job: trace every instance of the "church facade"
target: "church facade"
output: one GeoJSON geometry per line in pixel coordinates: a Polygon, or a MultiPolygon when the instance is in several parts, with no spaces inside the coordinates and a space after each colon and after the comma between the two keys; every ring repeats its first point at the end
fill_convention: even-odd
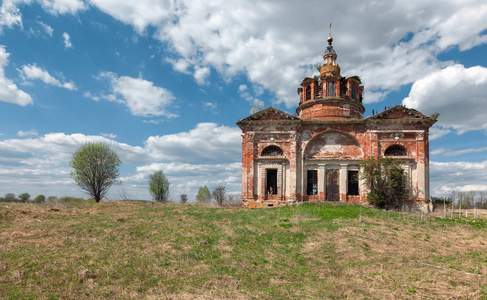
{"type": "Polygon", "coordinates": [[[323,201],[366,202],[367,188],[359,175],[361,159],[388,157],[399,159],[407,177],[409,187],[412,192],[411,200],[429,201],[429,148],[428,137],[429,129],[437,120],[412,109],[398,105],[367,118],[362,118],[365,109],[362,103],[362,94],[364,89],[358,76],[341,77],[340,68],[336,61],[337,55],[332,45],[333,40],[330,35],[319,76],[304,79],[298,89],[299,105],[294,116],[273,107],[269,107],[237,122],[242,131],[242,197],[243,205],[248,207],[275,206],[307,201],[323,201]]]}

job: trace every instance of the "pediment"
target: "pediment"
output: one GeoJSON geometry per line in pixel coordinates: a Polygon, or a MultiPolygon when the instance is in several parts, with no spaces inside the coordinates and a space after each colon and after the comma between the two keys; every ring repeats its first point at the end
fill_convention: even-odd
{"type": "Polygon", "coordinates": [[[414,109],[408,108],[402,105],[397,105],[382,112],[367,118],[367,119],[372,120],[392,120],[405,119],[412,120],[410,119],[423,120],[432,121],[437,122],[434,118],[425,115],[418,111],[414,109]]]}
{"type": "Polygon", "coordinates": [[[267,108],[262,110],[251,115],[250,116],[239,121],[237,124],[243,121],[260,121],[273,120],[277,121],[282,120],[299,120],[299,118],[280,110],[273,107],[269,107],[267,108]]]}

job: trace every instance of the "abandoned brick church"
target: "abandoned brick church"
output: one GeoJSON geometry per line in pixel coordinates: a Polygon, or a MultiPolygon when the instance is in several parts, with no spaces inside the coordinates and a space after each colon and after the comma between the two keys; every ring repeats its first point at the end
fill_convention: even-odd
{"type": "Polygon", "coordinates": [[[364,89],[358,76],[341,77],[340,68],[336,61],[337,55],[332,45],[333,40],[330,34],[319,76],[304,79],[298,89],[299,105],[294,116],[272,107],[259,111],[237,122],[242,131],[242,197],[243,205],[248,207],[271,206],[307,201],[325,201],[366,202],[367,188],[358,174],[360,161],[367,158],[390,157],[400,159],[412,193],[412,200],[425,201],[429,200],[429,148],[428,137],[429,129],[437,120],[412,109],[398,105],[364,119],[363,115],[365,109],[362,103],[362,94],[364,89]]]}

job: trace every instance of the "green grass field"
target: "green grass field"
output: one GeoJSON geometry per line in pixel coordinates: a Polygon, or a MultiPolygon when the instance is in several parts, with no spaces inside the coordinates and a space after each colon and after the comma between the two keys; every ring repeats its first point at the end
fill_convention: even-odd
{"type": "Polygon", "coordinates": [[[487,220],[452,220],[429,217],[425,218],[357,206],[325,204],[305,204],[300,206],[263,209],[226,208],[140,202],[110,202],[106,203],[56,204],[0,204],[0,299],[73,299],[96,298],[129,299],[403,299],[487,299],[487,220]]]}

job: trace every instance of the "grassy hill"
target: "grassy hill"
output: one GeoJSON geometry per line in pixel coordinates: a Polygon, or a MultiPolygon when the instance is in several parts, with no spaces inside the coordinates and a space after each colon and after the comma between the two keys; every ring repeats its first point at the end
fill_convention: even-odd
{"type": "Polygon", "coordinates": [[[225,208],[139,202],[109,202],[56,205],[0,204],[0,299],[79,299],[88,298],[139,299],[322,299],[326,298],[397,299],[487,299],[487,224],[486,220],[454,221],[430,217],[422,219],[410,215],[348,205],[314,204],[268,209],[225,208]]]}

